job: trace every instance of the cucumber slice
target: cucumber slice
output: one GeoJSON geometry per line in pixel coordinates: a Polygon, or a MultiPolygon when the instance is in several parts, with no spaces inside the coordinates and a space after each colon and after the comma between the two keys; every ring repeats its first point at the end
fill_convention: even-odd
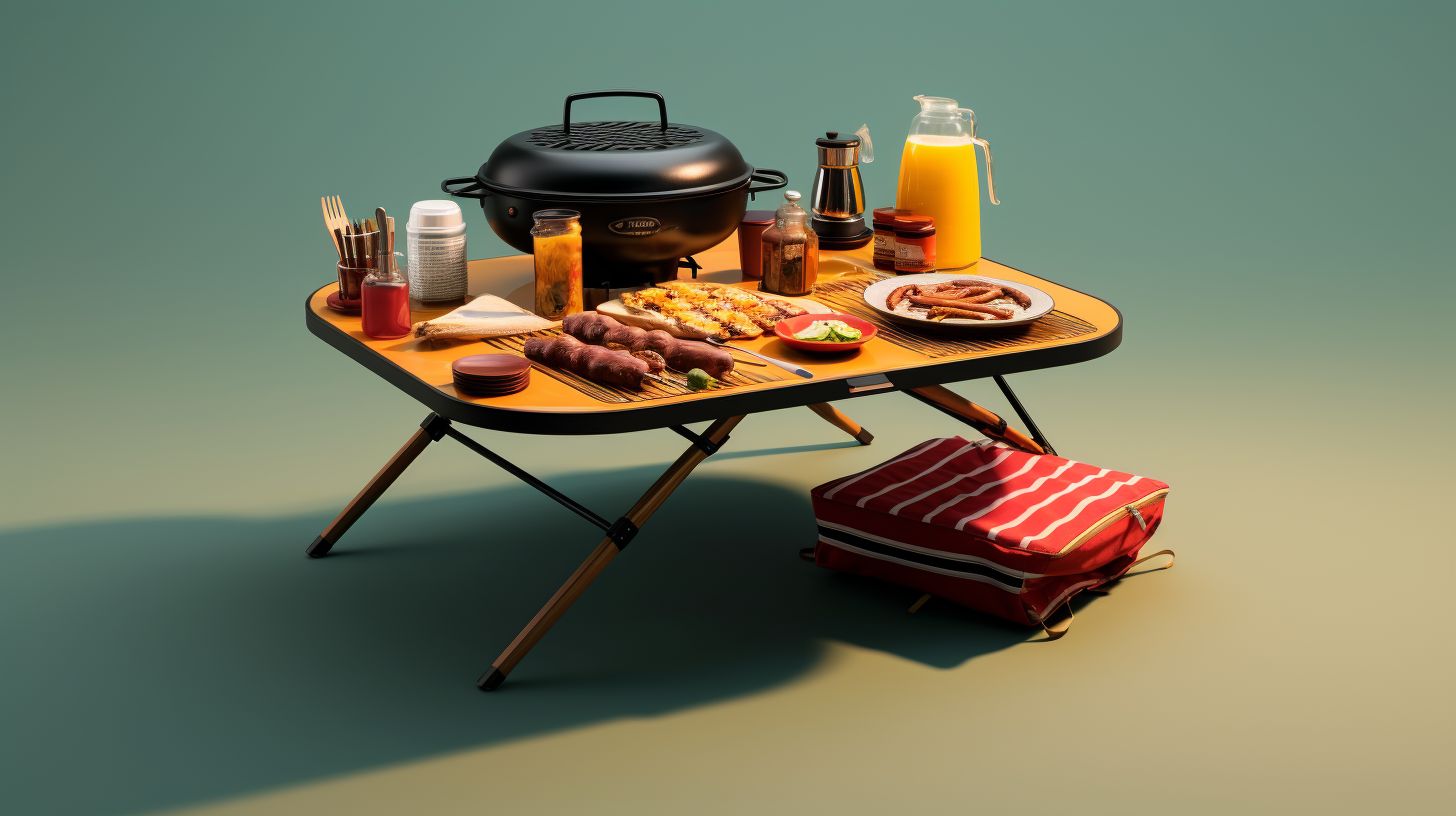
{"type": "Polygon", "coordinates": [[[836,339],[842,342],[851,342],[858,341],[862,336],[862,332],[839,321],[834,321],[840,324],[832,329],[832,333],[836,339]]]}
{"type": "Polygon", "coordinates": [[[810,341],[824,341],[829,340],[833,330],[831,326],[825,321],[814,321],[809,326],[792,336],[796,339],[810,341]]]}

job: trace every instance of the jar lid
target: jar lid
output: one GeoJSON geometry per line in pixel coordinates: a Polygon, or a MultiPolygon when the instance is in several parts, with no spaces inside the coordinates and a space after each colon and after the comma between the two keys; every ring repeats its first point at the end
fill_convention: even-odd
{"type": "Polygon", "coordinates": [[[906,209],[902,209],[894,207],[883,207],[872,210],[872,221],[876,224],[882,224],[886,226],[893,226],[899,217],[911,215],[913,211],[906,209]]]}
{"type": "Polygon", "coordinates": [[[933,216],[912,215],[896,215],[894,222],[896,231],[912,234],[924,234],[933,233],[935,229],[933,216]]]}
{"type": "Polygon", "coordinates": [[[463,216],[460,208],[456,202],[449,200],[425,200],[414,203],[411,208],[407,228],[413,230],[425,230],[448,229],[463,225],[463,216]]]}

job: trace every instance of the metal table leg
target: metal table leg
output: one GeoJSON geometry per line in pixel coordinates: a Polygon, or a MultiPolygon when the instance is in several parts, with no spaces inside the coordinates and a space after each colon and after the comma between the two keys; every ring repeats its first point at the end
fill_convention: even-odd
{"type": "Polygon", "coordinates": [[[971,425],[986,436],[1025,451],[1036,454],[1050,453],[1051,449],[1015,429],[1008,427],[1004,419],[998,415],[968,400],[940,385],[932,385],[911,388],[903,392],[945,413],[971,425]]]}
{"type": "Polygon", "coordinates": [[[479,689],[489,691],[498,688],[509,674],[630,541],[640,528],[697,466],[720,446],[743,417],[737,416],[715,421],[700,436],[679,428],[673,429],[695,440],[694,444],[677,459],[618,522],[607,531],[607,535],[498,657],[478,682],[479,689]]]}
{"type": "Polygon", "coordinates": [[[440,439],[449,428],[449,421],[431,412],[422,422],[420,427],[313,542],[308,546],[306,553],[309,557],[318,558],[325,556],[348,529],[393,483],[431,443],[440,439]]]}
{"type": "Polygon", "coordinates": [[[870,445],[873,439],[873,434],[845,415],[828,403],[816,403],[806,406],[811,410],[825,420],[844,431],[863,445],[870,445]]]}
{"type": "Polygon", "coordinates": [[[1033,439],[1045,449],[1047,453],[1056,454],[1055,450],[1046,438],[1003,376],[998,374],[994,376],[994,380],[1022,422],[1027,428],[1033,439]]]}

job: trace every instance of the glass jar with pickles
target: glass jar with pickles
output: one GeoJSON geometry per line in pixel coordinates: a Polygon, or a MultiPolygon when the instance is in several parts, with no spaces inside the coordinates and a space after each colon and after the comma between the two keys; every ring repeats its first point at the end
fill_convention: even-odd
{"type": "Polygon", "coordinates": [[[535,277],[535,311],[539,316],[552,320],[558,320],[583,310],[582,254],[582,238],[579,212],[567,209],[546,209],[533,213],[534,224],[532,228],[535,277]]]}

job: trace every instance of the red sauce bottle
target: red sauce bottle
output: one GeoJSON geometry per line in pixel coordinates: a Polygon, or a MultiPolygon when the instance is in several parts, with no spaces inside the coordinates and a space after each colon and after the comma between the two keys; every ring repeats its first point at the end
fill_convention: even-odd
{"type": "Polygon", "coordinates": [[[396,339],[409,335],[412,330],[408,280],[398,272],[392,258],[381,256],[379,260],[382,268],[370,272],[362,282],[361,293],[362,329],[366,336],[375,339],[396,339]]]}

